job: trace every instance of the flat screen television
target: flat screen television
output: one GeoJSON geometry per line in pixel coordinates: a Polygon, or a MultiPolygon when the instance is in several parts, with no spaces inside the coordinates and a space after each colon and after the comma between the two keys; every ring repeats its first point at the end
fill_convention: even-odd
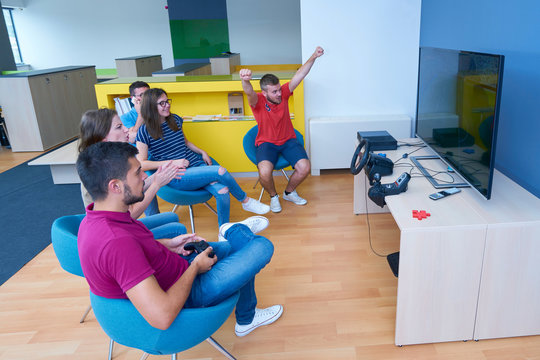
{"type": "Polygon", "coordinates": [[[429,146],[446,165],[461,176],[464,181],[454,182],[438,182],[422,164],[423,157],[411,158],[436,188],[471,186],[487,199],[491,197],[495,154],[504,62],[504,56],[474,52],[426,47],[420,47],[417,104],[415,131],[416,136],[429,146]]]}

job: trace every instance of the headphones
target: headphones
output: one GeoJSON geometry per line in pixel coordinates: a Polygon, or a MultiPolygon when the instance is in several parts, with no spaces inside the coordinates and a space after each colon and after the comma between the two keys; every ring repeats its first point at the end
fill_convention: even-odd
{"type": "Polygon", "coordinates": [[[364,167],[368,161],[369,158],[370,146],[369,142],[365,139],[362,139],[356,149],[354,153],[351,161],[350,170],[353,175],[357,175],[364,167]],[[357,160],[360,156],[361,158],[357,166],[356,164],[357,160]],[[365,147],[363,153],[360,151],[365,147]]]}

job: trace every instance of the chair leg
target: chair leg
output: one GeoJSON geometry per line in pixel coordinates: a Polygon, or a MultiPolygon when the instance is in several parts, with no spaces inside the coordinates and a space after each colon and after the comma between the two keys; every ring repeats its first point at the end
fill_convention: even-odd
{"type": "Polygon", "coordinates": [[[207,206],[207,208],[209,208],[216,216],[217,214],[216,210],[214,210],[206,201],[205,203],[203,204],[207,206]]]}
{"type": "Polygon", "coordinates": [[[109,351],[108,360],[112,360],[113,349],[114,345],[114,342],[111,338],[110,340],[109,347],[109,351]]]}
{"type": "MultiPolygon", "coordinates": [[[[258,200],[261,201],[264,191],[264,186],[263,188],[261,183],[262,190],[261,188],[261,190],[260,195],[258,200]]],[[[287,174],[284,169],[280,169],[287,180],[288,182],[289,180],[289,178],[287,174]]],[[[256,183],[253,188],[254,189],[260,181],[260,179],[258,178],[256,183]]]]}
{"type": "Polygon", "coordinates": [[[171,355],[171,360],[177,360],[177,354],[176,353],[174,354],[171,355]]]}
{"type": "Polygon", "coordinates": [[[83,323],[86,317],[91,310],[92,309],[91,305],[89,305],[83,315],[80,321],[80,323],[83,323]]]}
{"type": "Polygon", "coordinates": [[[194,219],[192,205],[188,205],[189,209],[190,220],[191,224],[192,233],[195,233],[194,219]]]}
{"type": "Polygon", "coordinates": [[[216,341],[211,337],[210,337],[205,340],[207,341],[229,359],[232,360],[236,360],[236,358],[225,349],[216,341]]]}
{"type": "Polygon", "coordinates": [[[148,358],[149,354],[145,352],[144,352],[141,357],[140,360],[146,360],[148,358]]]}
{"type": "Polygon", "coordinates": [[[178,206],[179,205],[175,204],[172,210],[173,214],[175,212],[178,206]]]}

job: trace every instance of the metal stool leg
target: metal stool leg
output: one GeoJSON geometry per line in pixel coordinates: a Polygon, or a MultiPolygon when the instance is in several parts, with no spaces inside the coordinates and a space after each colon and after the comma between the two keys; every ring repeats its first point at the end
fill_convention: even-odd
{"type": "Polygon", "coordinates": [[[113,349],[114,345],[114,341],[111,339],[110,338],[109,351],[108,360],[112,360],[113,349]]]}
{"type": "Polygon", "coordinates": [[[216,210],[213,209],[208,203],[209,202],[205,202],[204,205],[206,205],[206,207],[210,209],[216,216],[217,214],[216,210]]]}
{"type": "Polygon", "coordinates": [[[189,209],[189,212],[191,224],[192,233],[195,233],[194,219],[192,205],[188,205],[189,209]]]}
{"type": "Polygon", "coordinates": [[[141,360],[146,360],[148,358],[149,354],[147,353],[143,353],[143,354],[140,359],[141,360]]]}
{"type": "Polygon", "coordinates": [[[236,360],[236,358],[225,349],[216,341],[211,337],[210,337],[205,340],[207,341],[223,354],[226,357],[231,360],[236,360]]]}
{"type": "Polygon", "coordinates": [[[83,323],[86,317],[91,310],[92,309],[91,305],[89,305],[83,315],[80,321],[80,323],[83,323]]]}

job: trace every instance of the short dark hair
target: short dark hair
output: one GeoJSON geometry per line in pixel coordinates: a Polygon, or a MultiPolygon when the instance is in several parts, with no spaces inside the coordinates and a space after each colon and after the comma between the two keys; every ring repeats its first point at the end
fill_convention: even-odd
{"type": "Polygon", "coordinates": [[[147,82],[141,81],[135,81],[129,86],[129,90],[130,96],[134,96],[135,90],[139,88],[150,88],[150,87],[147,82]]]}
{"type": "Polygon", "coordinates": [[[129,163],[129,159],[135,157],[138,152],[137,148],[128,143],[116,142],[99,142],[88,147],[79,154],[76,164],[78,174],[84,186],[95,201],[104,200],[108,194],[108,183],[114,179],[125,180],[130,167],[129,163]]]}
{"type": "Polygon", "coordinates": [[[279,83],[279,78],[273,74],[265,74],[260,80],[260,86],[262,90],[266,91],[267,85],[278,85],[279,83]]]}

